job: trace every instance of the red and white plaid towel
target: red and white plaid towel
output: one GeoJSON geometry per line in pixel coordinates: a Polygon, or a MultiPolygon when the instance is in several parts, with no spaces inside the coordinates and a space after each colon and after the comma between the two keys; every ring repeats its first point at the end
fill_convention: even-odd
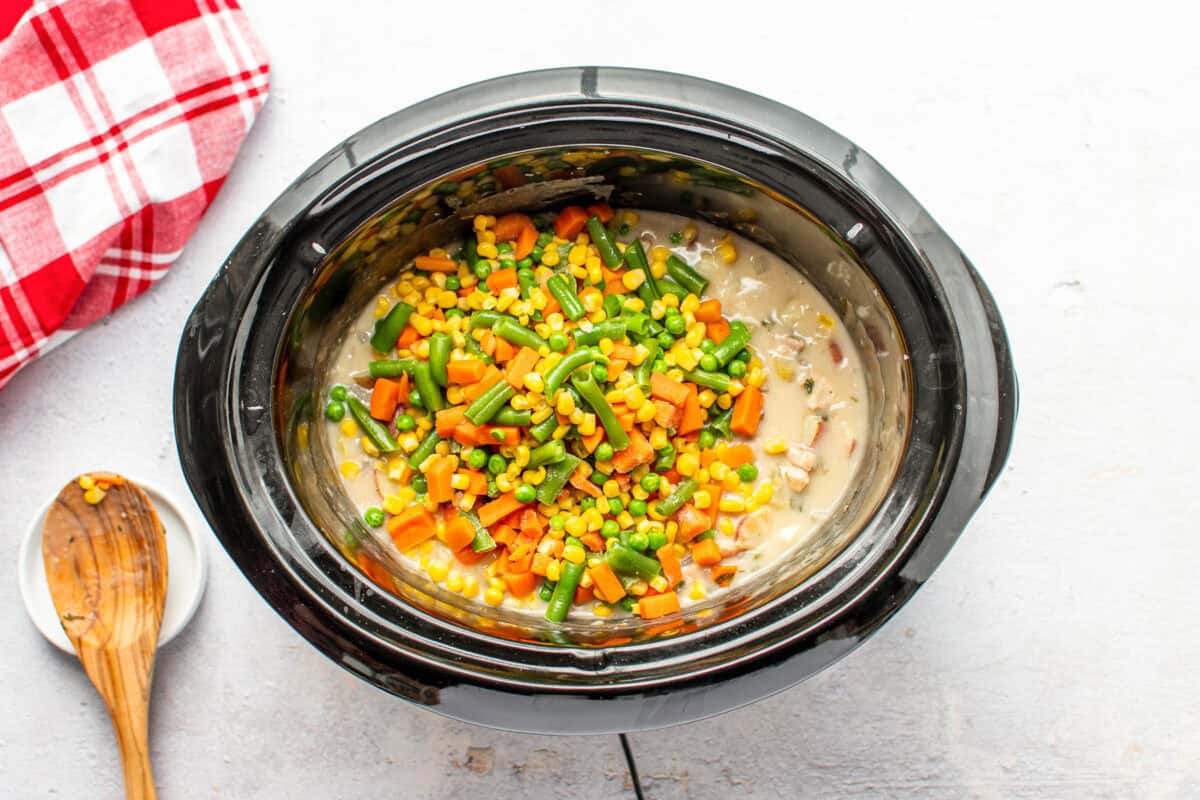
{"type": "Polygon", "coordinates": [[[242,11],[230,0],[36,0],[0,45],[0,388],[26,362],[150,288],[176,258],[220,186],[268,91],[267,60],[242,11]]]}

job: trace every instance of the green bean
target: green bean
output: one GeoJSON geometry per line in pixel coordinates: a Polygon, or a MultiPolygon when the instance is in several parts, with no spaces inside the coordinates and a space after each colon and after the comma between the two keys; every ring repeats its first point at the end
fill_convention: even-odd
{"type": "Polygon", "coordinates": [[[468,267],[472,274],[474,274],[475,267],[479,260],[477,249],[477,240],[475,236],[471,235],[466,237],[464,245],[464,256],[468,267]]]}
{"type": "Polygon", "coordinates": [[[693,294],[701,296],[709,281],[679,257],[673,254],[668,257],[666,264],[668,272],[677,282],[693,294]]]}
{"type": "Polygon", "coordinates": [[[707,371],[700,369],[690,371],[684,371],[684,378],[689,381],[714,390],[719,393],[723,393],[728,391],[732,379],[726,374],[707,371]]]}
{"type": "Polygon", "coordinates": [[[519,411],[508,406],[504,406],[493,417],[491,422],[496,425],[514,426],[523,427],[530,427],[531,421],[532,411],[528,410],[519,411]]]}
{"type": "Polygon", "coordinates": [[[431,413],[443,409],[445,405],[445,401],[441,391],[434,380],[429,363],[419,361],[414,369],[413,378],[415,387],[421,398],[423,407],[431,413]]]}
{"type": "Polygon", "coordinates": [[[538,442],[544,442],[550,438],[559,425],[556,417],[553,413],[541,422],[533,425],[530,429],[530,433],[538,442]]]}
{"type": "Polygon", "coordinates": [[[566,355],[546,373],[544,384],[544,394],[547,399],[552,399],[554,394],[572,372],[583,365],[592,363],[603,357],[597,350],[582,346],[566,355]]]}
{"type": "Polygon", "coordinates": [[[472,337],[469,333],[465,335],[466,348],[465,348],[468,353],[490,365],[494,363],[494,359],[486,354],[483,350],[479,342],[472,337]]]}
{"type": "MultiPolygon", "coordinates": [[[[620,315],[626,322],[626,328],[627,332],[636,336],[644,336],[648,335],[651,318],[645,313],[629,311],[625,311],[620,315]]],[[[608,297],[615,297],[615,295],[611,295],[608,297]]]]}
{"type": "Polygon", "coordinates": [[[396,304],[386,315],[375,323],[373,335],[370,340],[371,345],[377,352],[388,353],[394,348],[397,340],[403,331],[415,309],[412,305],[402,302],[396,304]]]}
{"type": "Polygon", "coordinates": [[[515,389],[506,381],[502,380],[479,395],[468,407],[465,412],[466,418],[475,425],[482,425],[490,421],[509,401],[516,393],[515,389]]]}
{"type": "Polygon", "coordinates": [[[614,269],[622,263],[624,258],[617,249],[607,231],[597,216],[593,216],[586,222],[591,240],[599,252],[603,261],[608,268],[614,269]]]}
{"type": "Polygon", "coordinates": [[[504,317],[494,325],[493,330],[496,335],[516,345],[530,347],[536,351],[543,347],[549,348],[547,341],[533,331],[523,326],[512,317],[504,317]]]}
{"type": "Polygon", "coordinates": [[[598,343],[601,339],[606,338],[616,341],[624,337],[627,329],[627,321],[619,317],[616,319],[608,320],[595,324],[590,330],[576,329],[573,334],[574,341],[578,346],[593,345],[598,343]]]}
{"type": "Polygon", "coordinates": [[[626,248],[624,256],[631,268],[635,270],[640,269],[644,272],[645,280],[637,287],[637,294],[645,304],[648,311],[654,301],[662,296],[652,273],[640,240],[635,238],[626,248]]]}
{"type": "Polygon", "coordinates": [[[546,607],[545,618],[553,622],[561,622],[565,620],[573,601],[576,590],[585,570],[585,564],[568,561],[564,561],[560,573],[559,580],[546,607]]]}
{"type": "Polygon", "coordinates": [[[417,359],[400,359],[396,360],[381,360],[370,362],[368,367],[371,378],[388,378],[397,377],[403,374],[407,374],[411,376],[418,362],[417,359]]]}
{"type": "Polygon", "coordinates": [[[661,574],[661,564],[657,561],[636,551],[625,544],[619,543],[609,549],[605,559],[610,567],[615,571],[625,574],[634,574],[648,582],[661,574]]]}
{"type": "Polygon", "coordinates": [[[648,340],[642,344],[649,351],[647,355],[639,365],[635,368],[634,375],[636,383],[644,389],[649,388],[653,363],[659,352],[659,346],[657,342],[653,340],[648,340]]]}
{"type": "Polygon", "coordinates": [[[563,460],[567,455],[564,443],[560,440],[552,440],[530,451],[528,468],[535,469],[542,465],[555,463],[563,460]]]}
{"type": "Polygon", "coordinates": [[[509,315],[494,311],[486,310],[481,310],[473,313],[470,317],[469,322],[469,326],[472,330],[484,327],[491,328],[503,319],[507,319],[516,322],[515,318],[509,315]]]}
{"type": "Polygon", "coordinates": [[[677,454],[673,446],[669,444],[667,446],[658,451],[654,469],[660,472],[665,472],[669,470],[674,466],[677,454]]]}
{"type": "Polygon", "coordinates": [[[496,543],[487,530],[482,524],[475,513],[470,511],[460,512],[471,522],[475,530],[475,535],[470,546],[475,553],[490,552],[496,548],[496,543]]]}
{"type": "Polygon", "coordinates": [[[537,284],[532,270],[520,269],[517,274],[520,294],[522,299],[528,299],[530,295],[530,290],[537,284]]]}
{"type": "Polygon", "coordinates": [[[585,403],[593,409],[605,430],[608,441],[615,450],[622,450],[629,446],[630,442],[628,435],[620,423],[593,376],[586,372],[573,374],[571,381],[585,403]]]}
{"type": "Polygon", "coordinates": [[[664,517],[670,516],[680,509],[695,493],[699,487],[698,481],[693,478],[687,478],[676,487],[668,497],[658,503],[655,507],[655,512],[664,517]]]}
{"type": "Polygon", "coordinates": [[[585,316],[586,310],[581,300],[575,294],[562,274],[555,274],[547,280],[546,287],[549,292],[558,302],[566,316],[573,321],[585,316]]]}
{"type": "Polygon", "coordinates": [[[390,432],[387,427],[372,417],[366,405],[356,396],[351,395],[347,397],[346,403],[359,426],[370,441],[382,452],[393,452],[399,449],[399,445],[390,432]]]}
{"type": "Polygon", "coordinates": [[[443,387],[448,386],[447,363],[453,348],[453,340],[450,334],[442,332],[432,333],[429,342],[429,363],[432,375],[437,384],[443,387]]]}
{"type": "Polygon", "coordinates": [[[713,434],[719,438],[728,439],[732,438],[731,423],[733,411],[732,407],[719,415],[705,426],[705,430],[710,430],[713,434]]]}
{"type": "Polygon", "coordinates": [[[711,353],[716,359],[719,366],[725,366],[740,351],[749,344],[751,337],[750,332],[742,321],[736,321],[730,324],[730,333],[721,343],[715,346],[711,353]]]}
{"type": "Polygon", "coordinates": [[[662,295],[672,294],[682,299],[688,294],[688,290],[667,275],[657,280],[657,287],[662,295]]]}
{"type": "Polygon", "coordinates": [[[427,458],[434,453],[435,449],[441,438],[438,434],[435,426],[427,435],[409,457],[408,464],[415,469],[419,468],[422,462],[427,458]]]}
{"type": "Polygon", "coordinates": [[[606,318],[614,318],[620,315],[623,309],[623,303],[620,295],[614,294],[609,294],[604,297],[603,304],[603,308],[605,312],[606,318]]]}
{"type": "Polygon", "coordinates": [[[538,485],[536,492],[536,498],[540,503],[547,504],[553,503],[581,462],[579,457],[565,453],[564,458],[548,466],[542,483],[538,485]]]}

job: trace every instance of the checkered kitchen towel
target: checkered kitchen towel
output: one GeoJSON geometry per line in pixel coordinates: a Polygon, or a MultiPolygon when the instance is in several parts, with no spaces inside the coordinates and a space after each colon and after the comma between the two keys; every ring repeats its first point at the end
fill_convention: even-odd
{"type": "Polygon", "coordinates": [[[36,0],[0,45],[0,388],[20,366],[148,289],[173,262],[216,193],[268,92],[268,62],[244,15],[233,0],[36,0]]]}

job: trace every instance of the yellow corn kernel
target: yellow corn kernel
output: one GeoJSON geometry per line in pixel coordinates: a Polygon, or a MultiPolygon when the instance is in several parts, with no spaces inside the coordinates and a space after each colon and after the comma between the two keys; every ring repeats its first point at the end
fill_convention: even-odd
{"type": "Polygon", "coordinates": [[[458,303],[458,296],[456,292],[448,290],[444,290],[439,293],[437,300],[437,305],[444,309],[448,309],[456,307],[458,303]]]}
{"type": "Polygon", "coordinates": [[[444,582],[449,572],[449,566],[444,562],[439,560],[437,561],[430,561],[425,570],[431,579],[438,583],[444,582]]]}
{"type": "Polygon", "coordinates": [[[635,291],[644,283],[646,278],[645,273],[642,269],[627,270],[622,276],[622,283],[625,288],[631,291],[635,291]]]}
{"type": "Polygon", "coordinates": [[[707,329],[705,323],[697,323],[691,324],[684,338],[685,344],[690,348],[698,348],[703,341],[705,337],[707,329]]]}
{"type": "Polygon", "coordinates": [[[468,492],[464,492],[457,504],[458,508],[463,511],[470,511],[474,506],[477,500],[477,496],[468,492]]]}
{"type": "Polygon", "coordinates": [[[604,483],[602,490],[604,495],[609,498],[617,497],[620,493],[620,485],[616,480],[610,479],[604,483]]]}
{"type": "Polygon", "coordinates": [[[571,414],[569,418],[570,423],[577,426],[582,423],[585,416],[585,412],[581,408],[577,407],[571,414]]]}
{"type": "Polygon", "coordinates": [[[775,488],[772,483],[763,483],[754,491],[753,499],[760,505],[764,505],[768,503],[774,498],[775,488]]]}
{"type": "Polygon", "coordinates": [[[391,304],[389,299],[385,296],[379,296],[376,301],[376,304],[373,313],[375,318],[380,318],[384,316],[388,313],[391,304]]]}
{"type": "Polygon", "coordinates": [[[390,494],[385,496],[382,505],[383,510],[390,514],[396,515],[404,511],[407,505],[403,501],[399,495],[390,494]]]}
{"type": "Polygon", "coordinates": [[[563,555],[564,559],[573,563],[578,564],[583,563],[586,554],[583,548],[575,545],[569,545],[564,548],[563,555]]]}
{"type": "Polygon", "coordinates": [[[495,607],[500,605],[503,600],[503,590],[493,587],[489,587],[484,593],[484,602],[488,605],[495,607]]]}
{"type": "Polygon", "coordinates": [[[344,460],[339,467],[342,476],[350,480],[357,478],[361,471],[361,467],[356,462],[349,460],[344,460]]]}
{"type": "Polygon", "coordinates": [[[733,264],[738,259],[738,252],[736,247],[731,241],[725,241],[718,245],[714,250],[714,252],[720,261],[727,265],[733,264]]]}
{"type": "Polygon", "coordinates": [[[734,536],[736,532],[736,528],[733,522],[726,517],[722,517],[718,520],[717,527],[718,531],[725,536],[734,536]]]}
{"type": "Polygon", "coordinates": [[[575,402],[573,396],[567,392],[559,390],[556,396],[556,409],[559,414],[565,416],[569,416],[575,409],[575,402]]]}
{"type": "Polygon", "coordinates": [[[701,467],[694,476],[698,483],[703,484],[709,483],[710,479],[709,470],[703,467],[701,467]]]}
{"type": "Polygon", "coordinates": [[[531,405],[527,396],[519,394],[510,399],[510,405],[514,410],[521,411],[530,409],[531,405]]]}
{"type": "Polygon", "coordinates": [[[716,402],[717,396],[715,392],[710,389],[705,389],[698,394],[698,402],[702,408],[709,408],[716,402]]]}
{"type": "Polygon", "coordinates": [[[649,440],[652,449],[660,450],[666,447],[669,442],[668,435],[666,429],[661,427],[656,427],[651,433],[649,440]]]}
{"type": "Polygon", "coordinates": [[[640,423],[648,422],[653,420],[658,412],[656,406],[651,403],[647,402],[638,409],[635,413],[635,420],[640,423]]]}
{"type": "MultiPolygon", "coordinates": [[[[746,379],[746,384],[756,388],[761,388],[765,382],[766,374],[762,369],[756,367],[747,374],[746,379]]],[[[730,391],[733,392],[733,386],[731,381],[730,391]]]]}
{"type": "Polygon", "coordinates": [[[631,513],[627,511],[623,511],[618,515],[617,520],[622,529],[631,528],[635,525],[635,520],[631,513]]]}
{"type": "Polygon", "coordinates": [[[611,616],[612,612],[608,606],[602,603],[595,603],[592,609],[594,616],[604,618],[611,616]]]}
{"type": "Polygon", "coordinates": [[[767,440],[764,446],[764,450],[767,454],[774,455],[779,455],[785,453],[788,448],[786,441],[781,437],[776,436],[767,440]]]}
{"type": "Polygon", "coordinates": [[[733,401],[731,395],[728,393],[724,393],[718,396],[717,403],[718,407],[723,410],[728,410],[732,405],[733,401]]]}
{"type": "Polygon", "coordinates": [[[651,303],[650,313],[651,317],[656,320],[662,319],[665,315],[666,311],[666,307],[659,298],[651,303]]]}
{"type": "Polygon", "coordinates": [[[644,301],[639,297],[632,297],[625,301],[625,306],[629,311],[640,312],[644,311],[646,307],[644,301]]]}
{"type": "Polygon", "coordinates": [[[578,431],[582,436],[590,436],[594,434],[596,430],[596,417],[594,413],[585,413],[579,423],[577,423],[578,431]]]}
{"type": "Polygon", "coordinates": [[[739,495],[731,495],[727,494],[722,496],[718,506],[719,510],[726,513],[741,513],[745,511],[745,503],[743,498],[739,495]]]}
{"type": "Polygon", "coordinates": [[[699,365],[699,357],[683,342],[677,342],[669,351],[674,357],[677,364],[687,370],[693,370],[699,365]]]}
{"type": "Polygon", "coordinates": [[[499,254],[495,244],[489,243],[480,243],[477,248],[477,252],[480,257],[491,259],[497,258],[499,254]]]}
{"type": "Polygon", "coordinates": [[[561,560],[554,559],[549,562],[546,571],[546,579],[553,582],[557,582],[561,576],[561,560]]]}
{"type": "Polygon", "coordinates": [[[553,433],[551,438],[558,440],[563,439],[570,432],[571,426],[568,424],[562,424],[557,427],[553,433]]]}
{"type": "Polygon", "coordinates": [[[486,230],[489,226],[487,215],[476,215],[473,220],[473,230],[480,231],[486,230]]]}
{"type": "Polygon", "coordinates": [[[634,384],[624,390],[623,393],[625,403],[630,410],[636,411],[647,404],[647,400],[638,385],[634,384]]]}
{"type": "Polygon", "coordinates": [[[667,247],[660,245],[651,248],[650,256],[652,261],[660,261],[665,262],[667,258],[671,255],[671,251],[667,247]]]}
{"type": "Polygon", "coordinates": [[[536,486],[541,484],[545,480],[546,471],[544,467],[539,466],[536,470],[526,470],[522,475],[522,480],[527,483],[536,486]]]}
{"type": "Polygon", "coordinates": [[[411,453],[416,450],[420,443],[419,437],[410,432],[400,436],[399,443],[402,450],[407,453],[411,453]]]}
{"type": "Polygon", "coordinates": [[[689,222],[685,226],[682,231],[683,244],[691,244],[697,238],[698,232],[697,226],[693,223],[689,222]]]}
{"type": "Polygon", "coordinates": [[[695,600],[703,600],[706,596],[706,592],[702,585],[698,582],[693,582],[689,594],[689,598],[695,600]]]}
{"type": "Polygon", "coordinates": [[[535,371],[531,371],[524,376],[524,384],[526,388],[533,392],[542,393],[545,387],[544,377],[535,371]]]}
{"type": "Polygon", "coordinates": [[[339,428],[343,436],[350,437],[356,436],[358,433],[358,427],[355,421],[352,418],[348,417],[341,421],[339,428]]]}
{"type": "Polygon", "coordinates": [[[530,450],[527,446],[521,445],[515,449],[513,458],[515,466],[519,469],[524,467],[529,463],[530,457],[530,450]]]}
{"type": "Polygon", "coordinates": [[[450,573],[446,579],[445,585],[448,590],[454,592],[461,592],[464,587],[464,579],[459,573],[450,573]]]}
{"type": "Polygon", "coordinates": [[[91,505],[98,505],[104,498],[106,493],[97,486],[93,486],[84,492],[84,498],[87,503],[91,505]]]}
{"type": "Polygon", "coordinates": [[[586,264],[588,254],[586,245],[574,245],[568,253],[568,263],[572,266],[580,267],[586,264]]]}
{"type": "Polygon", "coordinates": [[[666,294],[662,299],[665,306],[669,308],[677,308],[679,304],[679,298],[673,294],[666,294]]]}
{"type": "Polygon", "coordinates": [[[458,491],[465,491],[470,486],[470,480],[467,475],[460,473],[456,473],[451,476],[451,488],[458,491]]]}
{"type": "Polygon", "coordinates": [[[479,592],[479,586],[477,580],[472,576],[466,576],[463,580],[461,591],[464,596],[468,598],[474,597],[479,592]]]}
{"type": "Polygon", "coordinates": [[[628,590],[631,595],[638,596],[644,596],[650,586],[643,580],[639,579],[630,584],[628,590]]]}
{"type": "Polygon", "coordinates": [[[676,465],[677,472],[686,477],[693,476],[699,468],[699,461],[697,457],[691,453],[687,453],[679,456],[676,465]]]}
{"type": "Polygon", "coordinates": [[[705,490],[699,490],[693,495],[692,502],[697,509],[708,509],[711,505],[712,499],[710,493],[705,490]]]}
{"type": "Polygon", "coordinates": [[[83,475],[79,477],[78,482],[79,487],[84,491],[92,489],[95,485],[94,479],[88,475],[83,475]]]}
{"type": "Polygon", "coordinates": [[[549,267],[557,266],[560,262],[560,257],[557,249],[551,247],[544,250],[543,255],[541,259],[541,263],[549,267]]]}
{"type": "Polygon", "coordinates": [[[751,513],[757,511],[760,506],[758,502],[752,498],[745,498],[745,513],[751,513]]]}
{"type": "Polygon", "coordinates": [[[817,318],[817,323],[819,327],[829,330],[835,326],[835,320],[827,314],[823,312],[819,312],[817,318]]]}
{"type": "Polygon", "coordinates": [[[732,491],[738,489],[741,484],[741,480],[736,471],[731,470],[722,482],[723,486],[727,489],[732,491]]]}
{"type": "Polygon", "coordinates": [[[711,478],[716,481],[723,481],[730,471],[729,467],[724,463],[719,461],[715,461],[709,466],[709,470],[711,478]]]}
{"type": "Polygon", "coordinates": [[[683,300],[680,306],[680,311],[686,314],[689,313],[694,313],[698,308],[700,303],[699,299],[695,294],[689,293],[683,300]]]}
{"type": "Polygon", "coordinates": [[[623,391],[619,389],[613,389],[605,394],[605,400],[610,404],[616,404],[623,403],[624,399],[623,391]]]}
{"type": "Polygon", "coordinates": [[[511,491],[514,487],[511,478],[506,474],[503,473],[496,476],[495,481],[497,487],[500,491],[505,492],[511,491]]]}
{"type": "Polygon", "coordinates": [[[582,516],[571,516],[565,521],[564,528],[568,534],[577,537],[582,536],[587,531],[587,524],[585,520],[582,516]]]}
{"type": "Polygon", "coordinates": [[[533,412],[531,418],[532,423],[536,424],[542,422],[554,413],[552,408],[550,406],[546,405],[533,412]]]}
{"type": "Polygon", "coordinates": [[[430,335],[433,331],[433,321],[427,317],[417,314],[413,314],[409,319],[409,324],[415,328],[421,336],[426,337],[430,335]]]}
{"type": "Polygon", "coordinates": [[[660,575],[652,579],[648,585],[657,592],[665,592],[669,587],[669,585],[666,578],[660,575]]]}
{"type": "Polygon", "coordinates": [[[364,436],[360,440],[360,444],[364,452],[368,455],[374,457],[379,456],[380,451],[368,437],[364,436]]]}

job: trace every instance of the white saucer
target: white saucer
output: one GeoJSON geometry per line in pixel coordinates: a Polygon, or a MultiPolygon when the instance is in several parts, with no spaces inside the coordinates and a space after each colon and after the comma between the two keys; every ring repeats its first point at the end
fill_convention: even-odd
{"type": "MultiPolygon", "coordinates": [[[[142,488],[150,499],[163,525],[167,549],[168,567],[168,587],[158,645],[164,645],[176,636],[190,621],[201,601],[207,577],[207,557],[205,548],[180,510],[161,490],[141,480],[130,479],[142,488]]],[[[21,542],[18,560],[19,589],[29,616],[46,639],[68,654],[74,654],[74,648],[62,628],[48,588],[41,547],[42,531],[49,502],[32,520],[21,542]]]]}

